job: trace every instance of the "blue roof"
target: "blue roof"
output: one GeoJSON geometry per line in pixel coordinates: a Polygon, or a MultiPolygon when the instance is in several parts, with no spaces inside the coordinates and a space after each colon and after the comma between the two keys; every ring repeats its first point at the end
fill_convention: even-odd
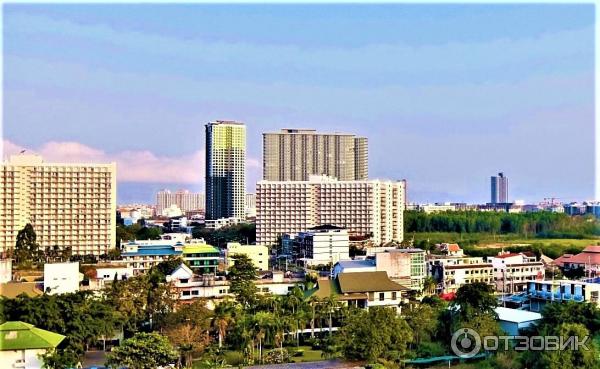
{"type": "Polygon", "coordinates": [[[374,267],[375,265],[375,261],[371,259],[366,259],[368,260],[341,260],[337,263],[340,267],[345,268],[365,268],[374,267]]]}
{"type": "Polygon", "coordinates": [[[137,252],[126,252],[121,255],[124,256],[133,256],[154,255],[160,256],[163,255],[181,255],[181,251],[177,251],[171,246],[140,246],[137,252]]]}

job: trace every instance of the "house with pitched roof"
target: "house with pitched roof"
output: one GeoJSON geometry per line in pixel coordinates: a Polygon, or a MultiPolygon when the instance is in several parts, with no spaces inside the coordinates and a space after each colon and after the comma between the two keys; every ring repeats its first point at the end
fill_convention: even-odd
{"type": "Polygon", "coordinates": [[[53,350],[65,339],[65,336],[38,328],[30,324],[19,321],[9,321],[0,325],[0,363],[2,368],[39,369],[43,366],[41,355],[53,350]]]}
{"type": "Polygon", "coordinates": [[[370,272],[357,272],[341,273],[332,279],[319,279],[315,288],[306,292],[305,296],[309,299],[313,297],[320,299],[332,297],[343,303],[348,305],[367,309],[371,307],[378,306],[391,307],[400,312],[399,306],[403,294],[409,289],[395,282],[390,279],[385,271],[372,271],[370,272]]]}
{"type": "Polygon", "coordinates": [[[582,268],[585,272],[586,276],[593,277],[600,275],[600,246],[592,245],[593,246],[588,246],[580,253],[575,255],[569,254],[564,255],[555,260],[556,265],[566,270],[573,269],[577,269],[582,268]]]}

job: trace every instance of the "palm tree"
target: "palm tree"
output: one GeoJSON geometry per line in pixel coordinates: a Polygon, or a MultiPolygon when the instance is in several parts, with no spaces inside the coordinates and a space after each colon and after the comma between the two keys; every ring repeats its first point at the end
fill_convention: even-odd
{"type": "Polygon", "coordinates": [[[431,294],[435,292],[435,289],[437,284],[434,278],[430,276],[428,276],[424,279],[423,284],[423,290],[427,292],[425,293],[431,294]]]}
{"type": "Polygon", "coordinates": [[[217,305],[215,308],[213,324],[217,330],[218,334],[218,347],[221,348],[224,340],[225,340],[228,328],[234,321],[234,315],[236,306],[234,301],[226,300],[217,305]]]}
{"type": "Polygon", "coordinates": [[[314,338],[315,321],[317,312],[317,305],[319,304],[320,300],[319,298],[314,295],[312,295],[309,299],[309,305],[311,308],[311,319],[310,323],[311,327],[311,338],[314,338]]]}
{"type": "Polygon", "coordinates": [[[322,312],[328,316],[328,321],[329,333],[330,337],[332,333],[333,318],[333,314],[339,309],[340,305],[338,301],[335,296],[331,295],[323,300],[322,303],[322,312]]]}

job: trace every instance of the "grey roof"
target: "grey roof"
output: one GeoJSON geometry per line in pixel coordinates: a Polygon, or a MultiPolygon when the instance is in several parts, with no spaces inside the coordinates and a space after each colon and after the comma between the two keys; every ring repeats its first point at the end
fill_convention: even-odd
{"type": "Polygon", "coordinates": [[[375,260],[369,259],[365,259],[367,260],[341,260],[336,263],[338,265],[343,268],[364,268],[375,267],[375,260]]]}

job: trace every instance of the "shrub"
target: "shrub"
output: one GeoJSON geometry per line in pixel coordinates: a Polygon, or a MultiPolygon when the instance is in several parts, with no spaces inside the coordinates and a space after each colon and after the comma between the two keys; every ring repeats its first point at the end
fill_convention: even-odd
{"type": "Polygon", "coordinates": [[[264,363],[267,364],[278,364],[290,362],[291,360],[290,354],[286,348],[282,348],[282,349],[277,348],[272,350],[271,350],[267,353],[263,359],[264,363]]]}
{"type": "Polygon", "coordinates": [[[224,358],[227,363],[228,364],[235,367],[244,364],[245,360],[244,354],[238,351],[229,351],[224,354],[224,358]]]}

